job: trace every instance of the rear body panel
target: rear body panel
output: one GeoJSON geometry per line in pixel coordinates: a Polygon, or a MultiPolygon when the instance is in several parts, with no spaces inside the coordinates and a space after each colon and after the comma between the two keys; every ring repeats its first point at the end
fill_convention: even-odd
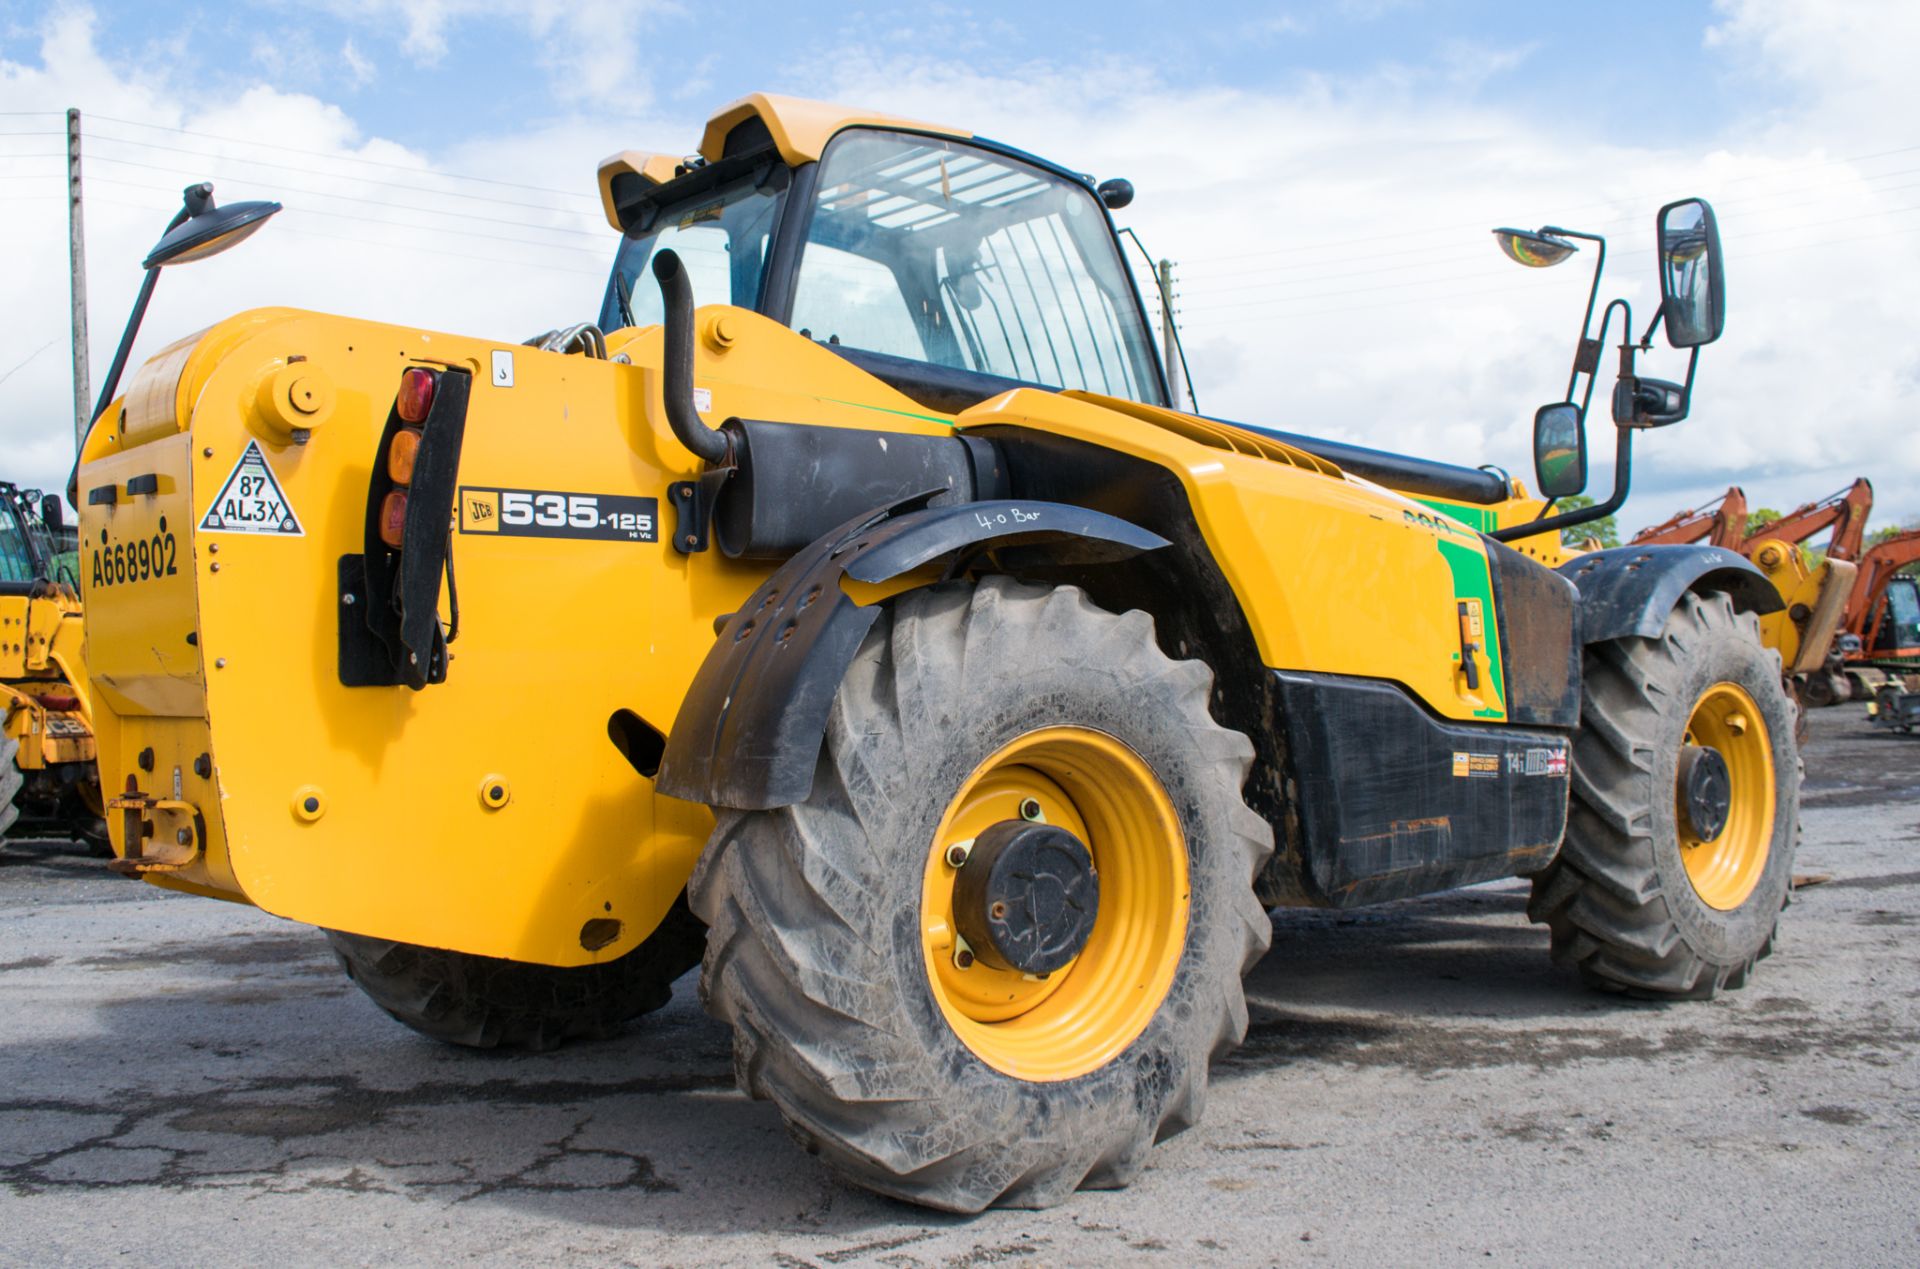
{"type": "MultiPolygon", "coordinates": [[[[293,919],[385,938],[564,966],[607,960],[630,950],[653,929],[682,888],[712,824],[707,808],[661,796],[609,738],[609,716],[623,709],[666,734],[714,637],[715,618],[735,611],[773,566],[674,551],[668,485],[699,473],[660,412],[659,329],[619,332],[608,342],[631,365],[282,309],[243,314],[156,357],[96,430],[78,480],[103,771],[109,788],[181,803],[139,826],[161,843],[192,826],[195,857],[156,883],[244,900],[293,919]],[[403,370],[411,364],[455,365],[473,373],[452,542],[461,621],[446,680],[424,690],[342,685],[340,559],[362,550],[370,467],[403,370]],[[265,386],[301,360],[327,383],[331,412],[300,444],[260,406],[265,386]],[[550,497],[599,499],[628,518],[617,531],[543,532],[506,523],[506,507],[550,497]],[[243,516],[207,517],[248,463],[263,464],[292,521],[261,532],[243,516]],[[583,939],[584,925],[610,918],[622,926],[612,943],[583,939]]],[[[1012,392],[954,418],[930,412],[812,341],[752,313],[728,309],[729,339],[702,340],[696,381],[712,423],[732,416],[933,435],[1015,428],[1115,449],[1177,477],[1208,550],[1228,576],[1267,666],[1388,682],[1432,719],[1486,725],[1509,719],[1497,597],[1483,540],[1458,521],[1315,460],[1295,461],[1164,419],[1043,391],[1012,392]]],[[[128,816],[108,818],[123,853],[128,816]]],[[[702,332],[721,310],[701,310],[702,332]]]]}

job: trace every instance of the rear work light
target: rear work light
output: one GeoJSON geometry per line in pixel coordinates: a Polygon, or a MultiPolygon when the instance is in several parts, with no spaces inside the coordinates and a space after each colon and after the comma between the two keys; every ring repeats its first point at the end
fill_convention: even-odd
{"type": "Polygon", "coordinates": [[[381,502],[378,531],[383,544],[398,551],[403,545],[408,496],[407,489],[402,488],[389,491],[381,502]]]}
{"type": "Polygon", "coordinates": [[[390,441],[387,458],[387,470],[389,478],[397,485],[411,485],[415,461],[422,437],[420,429],[404,428],[396,431],[390,441]]]}
{"type": "Polygon", "coordinates": [[[418,366],[408,368],[403,374],[396,403],[396,409],[401,419],[410,424],[421,424],[427,417],[432,405],[437,384],[437,377],[434,372],[418,366]]]}

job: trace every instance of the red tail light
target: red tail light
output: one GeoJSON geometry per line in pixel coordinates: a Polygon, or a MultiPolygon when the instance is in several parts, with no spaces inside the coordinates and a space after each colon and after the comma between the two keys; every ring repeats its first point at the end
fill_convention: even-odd
{"type": "Polygon", "coordinates": [[[379,537],[389,548],[399,550],[403,544],[407,503],[407,490],[396,489],[387,493],[382,502],[379,515],[379,537]]]}
{"type": "Polygon", "coordinates": [[[397,399],[396,408],[402,420],[408,423],[417,424],[425,420],[432,406],[437,382],[436,374],[421,367],[409,367],[403,374],[397,399]]]}
{"type": "Polygon", "coordinates": [[[389,477],[396,485],[409,485],[412,480],[415,461],[422,436],[418,429],[404,428],[394,432],[388,449],[387,468],[389,477]]]}

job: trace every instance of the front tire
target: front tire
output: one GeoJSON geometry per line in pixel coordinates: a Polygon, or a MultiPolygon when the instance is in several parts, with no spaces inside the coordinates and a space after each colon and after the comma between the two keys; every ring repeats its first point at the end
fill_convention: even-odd
{"type": "Polygon", "coordinates": [[[24,776],[17,763],[19,744],[14,737],[0,736],[0,839],[4,837],[19,817],[19,809],[15,800],[24,785],[24,776]]]}
{"type": "Polygon", "coordinates": [[[610,962],[569,968],[532,964],[328,930],[326,935],[349,978],[389,1015],[418,1033],[446,1043],[481,1049],[508,1048],[545,1052],[573,1038],[605,1038],[629,1020],[663,1007],[670,998],[672,983],[700,961],[704,928],[689,914],[683,896],[641,946],[610,962]]]}
{"type": "Polygon", "coordinates": [[[1736,612],[1726,594],[1686,595],[1658,639],[1622,638],[1586,649],[1581,724],[1573,745],[1571,802],[1566,837],[1555,863],[1534,878],[1528,915],[1550,927],[1553,955],[1600,989],[1661,998],[1698,998],[1743,985],[1757,960],[1769,954],[1789,888],[1798,828],[1800,758],[1794,742],[1794,706],[1781,684],[1778,655],[1764,647],[1754,615],[1736,612]],[[1716,756],[1697,780],[1692,772],[1708,751],[1716,756]]]}
{"type": "Polygon", "coordinates": [[[689,889],[694,908],[711,926],[701,988],[710,1012],[734,1026],[736,1075],[750,1095],[774,1101],[794,1138],[858,1185],[951,1212],[1058,1203],[1080,1186],[1120,1187],[1138,1172],[1152,1144],[1198,1121],[1210,1061],[1243,1039],[1248,1017],[1240,978],[1269,944],[1271,926],[1251,887],[1271,848],[1271,830],[1241,799],[1253,746],[1209,716],[1212,673],[1200,662],[1169,660],[1155,644],[1151,617],[1098,610],[1074,587],[1043,588],[996,577],[903,595],[872,631],[839,689],[808,802],[771,811],[723,812],[689,889]],[[1072,963],[1036,975],[974,961],[962,940],[955,852],[1020,819],[1068,829],[1085,845],[1098,879],[1098,915],[1072,963]]]}

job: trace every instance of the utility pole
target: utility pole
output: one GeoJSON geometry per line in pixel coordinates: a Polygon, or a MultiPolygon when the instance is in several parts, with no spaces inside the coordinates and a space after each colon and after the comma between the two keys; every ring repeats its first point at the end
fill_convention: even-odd
{"type": "Polygon", "coordinates": [[[88,345],[84,235],[82,201],[80,110],[71,107],[67,112],[67,168],[70,235],[70,270],[74,425],[77,451],[84,441],[90,420],[91,398],[88,345]]]}
{"type": "Polygon", "coordinates": [[[1182,410],[1181,376],[1175,365],[1178,349],[1175,335],[1173,299],[1174,265],[1170,259],[1161,259],[1156,272],[1162,310],[1162,352],[1170,396],[1170,406],[1175,410],[1182,410]]]}

